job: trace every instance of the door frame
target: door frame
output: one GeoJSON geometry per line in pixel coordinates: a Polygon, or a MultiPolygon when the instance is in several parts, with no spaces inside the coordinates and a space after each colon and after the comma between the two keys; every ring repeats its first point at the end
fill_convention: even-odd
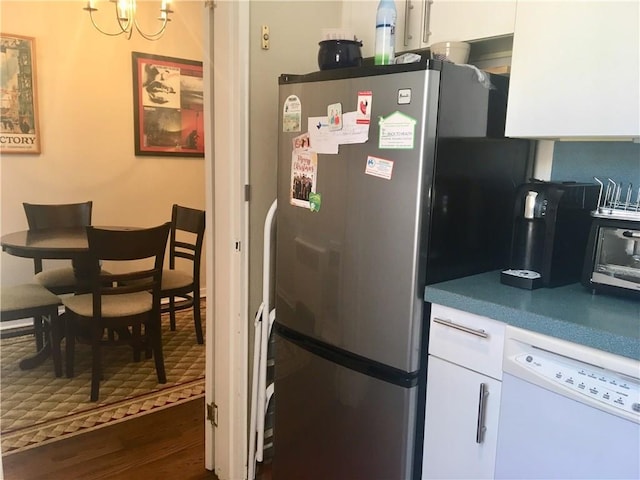
{"type": "Polygon", "coordinates": [[[205,2],[204,53],[204,77],[205,101],[216,108],[204,109],[210,127],[205,135],[206,144],[212,146],[205,155],[206,167],[206,204],[213,235],[208,235],[207,250],[214,255],[208,255],[206,276],[209,293],[207,297],[207,325],[213,325],[206,332],[207,355],[205,381],[205,402],[215,408],[215,426],[205,418],[205,468],[214,471],[220,480],[246,479],[247,473],[248,391],[248,219],[248,203],[244,197],[244,186],[248,184],[249,144],[249,20],[250,2],[219,0],[205,2]]]}

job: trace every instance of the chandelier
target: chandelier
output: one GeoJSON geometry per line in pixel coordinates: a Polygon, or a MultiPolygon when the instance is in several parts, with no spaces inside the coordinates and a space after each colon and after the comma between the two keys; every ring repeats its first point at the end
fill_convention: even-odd
{"type": "Polygon", "coordinates": [[[97,30],[106,35],[111,36],[118,36],[124,34],[130,39],[134,29],[144,38],[148,40],[158,40],[164,33],[167,25],[170,20],[169,15],[174,12],[170,9],[170,0],[161,0],[160,15],[158,19],[161,23],[159,29],[154,33],[147,33],[143,31],[138,23],[136,16],[136,0],[109,0],[114,6],[114,10],[118,29],[113,32],[109,32],[105,31],[98,26],[94,18],[94,12],[99,11],[95,6],[95,0],[89,0],[86,7],[82,10],[88,11],[93,25],[97,30]]]}

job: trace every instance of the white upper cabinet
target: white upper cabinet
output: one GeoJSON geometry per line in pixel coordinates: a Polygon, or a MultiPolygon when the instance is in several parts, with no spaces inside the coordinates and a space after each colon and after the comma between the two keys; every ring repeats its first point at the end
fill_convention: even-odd
{"type": "MultiPolygon", "coordinates": [[[[396,34],[396,52],[428,47],[432,44],[444,41],[467,41],[514,33],[516,0],[489,1],[481,0],[434,0],[430,2],[425,0],[396,0],[397,17],[396,34]]],[[[344,0],[343,5],[342,27],[353,30],[358,39],[363,41],[362,53],[366,57],[374,55],[375,21],[378,1],[364,0],[344,0]]]]}
{"type": "MultiPolygon", "coordinates": [[[[486,38],[514,33],[516,0],[491,1],[475,0],[462,1],[458,0],[433,0],[427,13],[430,34],[426,42],[422,37],[420,46],[426,46],[445,41],[466,41],[486,38]]],[[[420,11],[425,12],[424,3],[429,7],[429,2],[415,2],[419,5],[420,11]]]]}
{"type": "Polygon", "coordinates": [[[623,139],[640,138],[640,0],[606,1],[584,1],[568,0],[551,2],[530,0],[518,1],[517,8],[505,135],[513,137],[544,138],[623,139]]]}

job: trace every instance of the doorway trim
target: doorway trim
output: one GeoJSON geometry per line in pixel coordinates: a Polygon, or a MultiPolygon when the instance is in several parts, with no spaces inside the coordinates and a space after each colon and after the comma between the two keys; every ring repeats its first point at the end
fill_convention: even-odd
{"type": "Polygon", "coordinates": [[[249,140],[248,116],[249,112],[249,16],[250,2],[218,1],[206,3],[210,12],[205,17],[205,88],[209,89],[209,112],[210,138],[204,140],[213,147],[207,162],[207,209],[213,222],[213,235],[209,236],[207,250],[213,253],[207,263],[207,284],[213,300],[207,307],[207,325],[214,325],[207,332],[207,354],[205,403],[215,406],[216,427],[206,420],[205,435],[205,467],[214,471],[220,480],[247,479],[248,385],[248,203],[244,197],[244,186],[248,184],[249,140]]]}

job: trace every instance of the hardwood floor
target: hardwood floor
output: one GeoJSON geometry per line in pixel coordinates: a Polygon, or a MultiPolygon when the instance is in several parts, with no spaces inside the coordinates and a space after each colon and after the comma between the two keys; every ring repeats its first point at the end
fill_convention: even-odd
{"type": "MultiPolygon", "coordinates": [[[[144,416],[19,453],[9,455],[3,458],[4,480],[128,480],[132,479],[151,480],[218,480],[214,473],[206,470],[204,466],[204,398],[200,398],[144,416]]],[[[271,480],[270,465],[258,470],[257,480],[271,480]]]]}

